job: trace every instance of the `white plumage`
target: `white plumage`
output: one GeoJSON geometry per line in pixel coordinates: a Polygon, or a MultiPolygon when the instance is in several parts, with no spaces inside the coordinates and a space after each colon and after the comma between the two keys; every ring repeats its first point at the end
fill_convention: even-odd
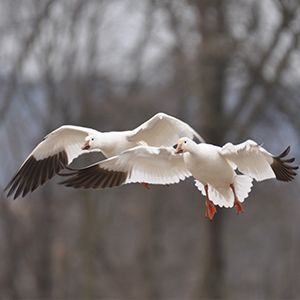
{"type": "Polygon", "coordinates": [[[206,216],[212,219],[216,211],[215,205],[230,207],[236,206],[238,213],[243,210],[242,203],[249,193],[252,186],[252,177],[258,181],[270,178],[276,178],[282,181],[291,181],[297,173],[293,171],[299,167],[287,165],[295,159],[281,159],[289,153],[289,147],[279,156],[275,157],[253,141],[249,140],[239,145],[233,145],[229,143],[222,147],[203,143],[197,144],[187,137],[179,139],[177,147],[175,151],[171,148],[160,147],[140,146],[127,150],[113,157],[83,169],[75,170],[65,176],[72,176],[61,183],[76,188],[91,188],[98,189],[136,182],[146,182],[156,184],[170,184],[178,182],[193,174],[197,187],[206,198],[206,216]],[[236,167],[245,174],[240,175],[235,172],[236,167]]]}
{"type": "Polygon", "coordinates": [[[121,152],[135,147],[139,145],[144,145],[156,147],[165,146],[173,146],[181,136],[187,136],[199,142],[204,142],[200,135],[187,124],[180,120],[163,113],[158,113],[147,121],[133,130],[123,131],[100,132],[96,130],[79,126],[65,125],[60,127],[49,134],[41,141],[23,163],[5,188],[8,192],[8,197],[14,193],[14,199],[20,195],[24,196],[33,191],[40,186],[44,184],[58,174],[64,169],[76,158],[81,154],[93,151],[100,151],[108,158],[116,155],[121,152]]]}
{"type": "Polygon", "coordinates": [[[216,211],[214,204],[223,207],[237,207],[237,213],[244,210],[241,204],[248,195],[252,186],[252,177],[258,181],[273,178],[283,181],[289,181],[293,179],[296,174],[293,170],[299,168],[286,164],[293,162],[295,159],[283,159],[290,151],[289,147],[279,156],[275,157],[251,139],[238,145],[228,143],[222,147],[206,144],[197,144],[187,137],[179,140],[175,153],[183,153],[184,162],[187,168],[195,178],[195,183],[198,188],[206,198],[206,216],[212,219],[216,211]],[[239,175],[234,171],[237,167],[244,175],[239,175]]]}
{"type": "Polygon", "coordinates": [[[183,156],[174,154],[174,148],[167,147],[138,146],[131,149],[123,151],[122,153],[82,169],[74,170],[73,172],[65,174],[67,176],[73,176],[61,183],[75,188],[86,188],[101,189],[118,186],[125,184],[140,182],[140,183],[157,184],[174,184],[192,175],[187,169],[183,160],[183,156]]]}
{"type": "Polygon", "coordinates": [[[222,147],[206,144],[198,133],[187,124],[175,118],[162,113],[159,113],[132,131],[115,131],[102,133],[93,129],[69,125],[65,125],[55,130],[45,137],[36,147],[20,167],[5,189],[9,189],[8,196],[14,194],[14,199],[20,195],[24,196],[44,184],[57,174],[69,177],[61,183],[75,188],[88,188],[99,189],[108,188],[130,183],[139,182],[145,185],[152,184],[173,184],[193,175],[197,187],[206,198],[206,216],[212,219],[216,211],[215,205],[230,207],[236,206],[238,213],[243,210],[241,203],[247,198],[252,186],[252,179],[259,181],[271,178],[275,178],[282,181],[290,181],[294,178],[297,167],[289,165],[295,159],[282,159],[291,151],[289,146],[280,156],[274,156],[252,140],[236,145],[228,143],[222,147]],[[75,158],[84,153],[91,151],[101,151],[107,159],[82,169],[75,170],[68,167],[75,158]],[[68,168],[72,172],[61,174],[61,170],[68,168]],[[172,147],[178,140],[176,151],[172,147]],[[236,174],[236,168],[244,175],[236,174]]]}

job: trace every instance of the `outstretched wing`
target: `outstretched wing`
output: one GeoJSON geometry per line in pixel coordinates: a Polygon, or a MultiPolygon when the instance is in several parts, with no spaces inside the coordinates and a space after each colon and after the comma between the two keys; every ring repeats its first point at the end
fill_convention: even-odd
{"type": "Polygon", "coordinates": [[[95,130],[77,126],[63,125],[46,136],[36,147],[19,168],[6,187],[4,191],[9,190],[7,196],[12,195],[15,191],[14,198],[15,199],[22,194],[22,197],[33,191],[51,179],[65,168],[78,156],[88,151],[81,150],[81,148],[87,135],[95,130]]]}
{"type": "Polygon", "coordinates": [[[125,151],[118,155],[102,161],[85,168],[77,170],[68,174],[64,174],[67,176],[70,175],[71,177],[60,183],[69,187],[80,188],[104,189],[119,186],[123,184],[138,182],[143,182],[151,184],[170,184],[177,183],[187,177],[191,176],[184,163],[182,155],[174,154],[174,149],[170,147],[160,147],[138,146],[125,151]]]}
{"type": "Polygon", "coordinates": [[[290,146],[280,155],[276,157],[252,140],[247,140],[246,142],[236,145],[228,143],[222,147],[220,151],[221,155],[227,159],[235,164],[241,172],[259,181],[271,178],[275,178],[281,181],[289,181],[293,180],[296,174],[295,170],[299,168],[288,164],[294,162],[295,158],[287,159],[283,159],[290,151],[290,146]]]}
{"type": "Polygon", "coordinates": [[[204,142],[203,138],[192,128],[184,122],[174,117],[168,115],[164,113],[158,113],[150,119],[135,129],[127,136],[128,140],[136,143],[143,142],[150,146],[172,146],[176,144],[179,138],[186,136],[192,139],[197,143],[204,142]]]}

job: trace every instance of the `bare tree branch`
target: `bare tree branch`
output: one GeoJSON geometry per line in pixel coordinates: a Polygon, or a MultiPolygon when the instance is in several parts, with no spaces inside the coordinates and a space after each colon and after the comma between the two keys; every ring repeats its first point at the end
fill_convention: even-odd
{"type": "Polygon", "coordinates": [[[240,123],[237,130],[237,134],[239,138],[243,137],[248,130],[248,129],[255,118],[266,105],[269,102],[273,100],[272,96],[274,93],[275,87],[279,84],[282,73],[286,67],[291,54],[295,48],[296,44],[296,36],[293,36],[292,42],[290,44],[284,55],[279,62],[275,71],[275,75],[272,80],[264,84],[264,92],[261,97],[259,101],[251,108],[251,112],[248,115],[246,119],[244,119],[242,124],[240,123]]]}
{"type": "Polygon", "coordinates": [[[4,93],[2,106],[0,110],[0,118],[3,122],[5,115],[10,106],[12,97],[17,83],[17,75],[22,66],[25,59],[29,51],[31,46],[39,36],[41,29],[41,25],[44,20],[48,18],[52,4],[57,0],[49,0],[45,5],[43,9],[34,22],[33,29],[29,36],[26,38],[20,54],[15,64],[7,83],[5,92],[4,93]]]}
{"type": "Polygon", "coordinates": [[[251,94],[256,82],[263,77],[262,73],[266,66],[275,49],[279,42],[281,36],[295,18],[295,13],[288,13],[287,9],[283,9],[282,16],[282,20],[275,33],[273,39],[268,48],[262,55],[259,62],[253,67],[246,57],[245,62],[251,75],[250,79],[246,85],[243,89],[241,96],[239,98],[239,102],[233,111],[229,115],[225,124],[226,124],[227,131],[236,126],[237,117],[249,101],[251,101],[251,94]]]}
{"type": "Polygon", "coordinates": [[[129,92],[132,92],[137,86],[140,79],[143,59],[144,53],[151,37],[151,36],[153,29],[154,24],[153,20],[155,9],[155,4],[153,0],[149,1],[148,1],[146,10],[147,12],[143,30],[140,34],[140,39],[136,44],[135,48],[131,53],[131,60],[133,64],[133,69],[135,72],[135,74],[130,84],[129,88],[129,92]]]}

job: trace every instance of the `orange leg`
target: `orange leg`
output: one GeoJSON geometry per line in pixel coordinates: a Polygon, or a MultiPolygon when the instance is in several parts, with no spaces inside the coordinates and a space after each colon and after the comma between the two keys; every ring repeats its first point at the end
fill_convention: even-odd
{"type": "Polygon", "coordinates": [[[217,211],[214,204],[213,203],[209,198],[208,195],[208,187],[207,185],[203,186],[205,187],[206,197],[206,203],[205,201],[206,207],[206,217],[209,217],[211,221],[213,219],[214,215],[217,211]]]}
{"type": "Polygon", "coordinates": [[[148,189],[150,189],[149,186],[149,184],[144,182],[142,182],[143,186],[144,186],[148,189]]]}
{"type": "Polygon", "coordinates": [[[237,214],[239,214],[239,212],[244,212],[243,209],[241,202],[239,201],[236,195],[235,190],[233,183],[231,184],[230,185],[230,186],[233,192],[234,196],[234,206],[236,206],[237,214]]]}

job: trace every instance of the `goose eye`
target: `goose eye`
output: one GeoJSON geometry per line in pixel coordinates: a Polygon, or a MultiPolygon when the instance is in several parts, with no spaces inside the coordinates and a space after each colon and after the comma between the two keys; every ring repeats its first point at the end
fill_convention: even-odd
{"type": "Polygon", "coordinates": [[[185,144],[187,144],[187,141],[184,141],[185,144]]]}

